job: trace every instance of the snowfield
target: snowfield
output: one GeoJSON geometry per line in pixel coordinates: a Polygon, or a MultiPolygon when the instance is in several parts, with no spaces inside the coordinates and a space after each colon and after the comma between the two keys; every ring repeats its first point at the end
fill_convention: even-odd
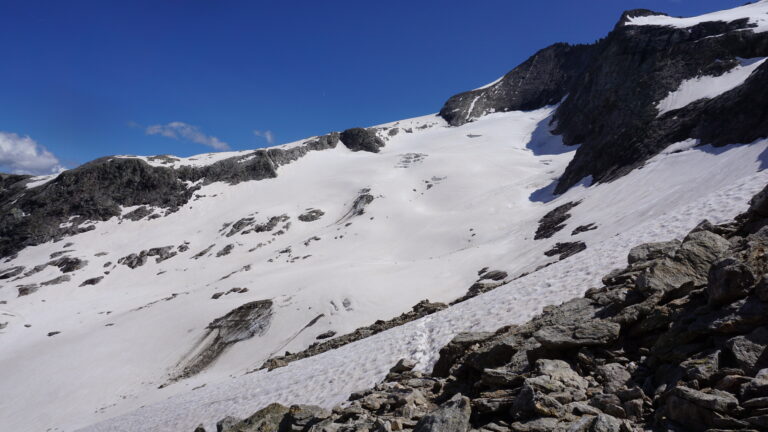
{"type": "MultiPolygon", "coordinates": [[[[271,402],[335,405],[355,391],[375,384],[400,357],[415,359],[423,370],[431,368],[440,347],[458,332],[487,330],[527,320],[543,308],[581,294],[609,270],[622,265],[629,248],[639,243],[682,236],[705,217],[714,222],[726,221],[746,208],[748,199],[768,181],[764,168],[768,140],[719,148],[680,145],[613,183],[576,187],[556,198],[549,193],[575,152],[547,131],[553,107],[534,111],[491,114],[460,127],[449,127],[434,114],[379,126],[387,141],[380,153],[352,152],[341,144],[332,150],[317,151],[279,169],[277,178],[230,185],[218,182],[201,188],[187,205],[173,214],[134,222],[120,217],[94,224],[94,230],[56,242],[27,248],[0,268],[22,265],[29,269],[49,261],[57,251],[89,262],[66,282],[44,286],[29,295],[17,296],[19,286],[49,281],[63,275],[55,266],[3,284],[0,293],[0,322],[9,322],[0,332],[0,392],[9,396],[0,401],[0,422],[4,429],[18,431],[184,431],[203,423],[210,426],[225,415],[244,416],[271,402]],[[498,289],[406,325],[273,371],[248,373],[273,356],[304,349],[329,329],[341,335],[379,319],[393,318],[423,299],[447,302],[464,295],[483,267],[507,271],[510,279],[530,273],[498,289]],[[170,381],[205,335],[206,325],[246,302],[270,299],[274,312],[266,333],[232,345],[209,367],[189,378],[170,381]],[[564,228],[549,239],[533,240],[540,218],[554,207],[579,200],[564,228]],[[158,263],[153,258],[133,269],[116,262],[129,254],[170,245],[179,254],[158,263]],[[557,260],[544,255],[556,242],[585,241],[586,251],[537,271],[538,267],[557,260]],[[262,224],[277,216],[279,222],[268,231],[232,234],[234,222],[250,217],[262,224]],[[351,210],[359,195],[373,196],[361,215],[351,210]],[[297,218],[311,209],[323,210],[320,219],[306,222],[297,218]],[[593,223],[598,229],[572,234],[574,228],[593,223]],[[98,284],[81,286],[85,280],[104,275],[98,284]]],[[[165,160],[174,165],[212,163],[223,156],[215,154],[165,160]]],[[[162,158],[145,158],[148,162],[163,165],[162,158]]]]}
{"type": "Polygon", "coordinates": [[[725,22],[730,22],[741,19],[748,19],[750,24],[754,26],[752,30],[756,32],[763,32],[768,31],[768,0],[760,0],[753,3],[731,9],[714,12],[694,17],[681,18],[662,15],[656,15],[636,17],[631,17],[625,25],[647,25],[666,26],[680,28],[688,28],[704,22],[720,21],[725,22]]]}
{"type": "Polygon", "coordinates": [[[697,100],[713,98],[741,86],[757,68],[765,62],[766,58],[755,58],[751,59],[741,59],[741,64],[727,72],[719,76],[701,76],[688,80],[683,81],[676,91],[671,92],[661,101],[657,104],[658,116],[674,110],[682,108],[697,100]]]}
{"type": "MultiPolygon", "coordinates": [[[[723,151],[724,161],[709,166],[712,170],[699,170],[695,163],[718,157],[704,151],[690,150],[696,154],[676,154],[669,160],[656,160],[634,179],[627,177],[607,186],[628,201],[650,195],[641,185],[664,187],[656,178],[671,180],[673,172],[696,171],[699,176],[688,183],[689,189],[682,187],[662,198],[661,207],[639,209],[636,215],[624,217],[626,223],[650,215],[656,217],[592,246],[584,252],[446,310],[332,351],[296,362],[268,373],[263,371],[230,379],[173,397],[156,404],[84,429],[90,431],[168,431],[191,430],[200,423],[215,430],[215,421],[229,415],[245,417],[272,402],[287,404],[304,403],[331,407],[344,401],[350,393],[373,386],[380,381],[400,358],[418,360],[420,370],[429,370],[436,360],[438,351],[456,334],[463,331],[493,331],[502,326],[527,321],[547,306],[581,295],[590,287],[598,285],[602,276],[612,269],[626,265],[626,255],[630,248],[640,243],[682,237],[705,216],[713,223],[725,222],[746,208],[746,202],[768,182],[768,174],[763,172],[741,177],[729,186],[704,194],[697,184],[705,188],[713,184],[703,180],[710,174],[723,173],[730,164],[740,160],[753,165],[760,165],[767,142],[751,147],[733,148],[723,151]],[[674,205],[675,195],[682,202],[687,193],[702,197],[685,205],[674,205]]],[[[609,203],[591,200],[596,207],[609,203]]],[[[588,201],[582,190],[574,193],[588,201]]]]}

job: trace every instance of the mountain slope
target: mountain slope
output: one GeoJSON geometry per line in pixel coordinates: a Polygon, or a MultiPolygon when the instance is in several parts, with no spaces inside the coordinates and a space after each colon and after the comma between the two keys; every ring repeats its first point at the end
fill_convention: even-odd
{"type": "Polygon", "coordinates": [[[767,113],[765,103],[768,67],[763,61],[768,55],[768,36],[765,16],[768,12],[768,2],[763,0],[750,5],[689,19],[672,18],[658,12],[639,10],[626,11],[611,33],[594,44],[573,46],[557,44],[540,51],[492,85],[454,96],[448,100],[439,113],[452,125],[464,124],[491,112],[538,108],[563,100],[552,120],[567,145],[582,145],[558,182],[556,193],[562,193],[589,175],[597,182],[614,180],[639,166],[671,144],[690,138],[705,144],[720,145],[751,142],[768,134],[767,113]],[[686,88],[691,81],[708,79],[704,87],[691,91],[687,98],[677,98],[677,106],[660,106],[670,97],[686,88]],[[732,74],[746,64],[754,65],[753,74],[732,74]]]}
{"type": "Polygon", "coordinates": [[[731,430],[750,430],[766,428],[765,397],[768,392],[768,329],[768,282],[762,275],[768,268],[764,255],[767,241],[768,186],[751,199],[750,209],[731,222],[719,225],[703,222],[682,239],[639,245],[630,250],[626,265],[602,277],[602,284],[588,290],[584,296],[545,309],[541,314],[521,325],[507,325],[493,332],[460,333],[443,348],[430,374],[412,370],[416,364],[406,357],[394,365],[383,381],[372,388],[352,393],[347,402],[328,411],[316,406],[271,404],[240,422],[229,416],[216,424],[219,432],[298,430],[333,432],[341,430],[491,431],[564,431],[731,430]]]}
{"type": "MultiPolygon", "coordinates": [[[[582,294],[587,287],[597,286],[605,273],[624,264],[628,251],[636,244],[682,237],[705,217],[714,223],[726,222],[747,208],[748,199],[768,181],[768,174],[763,172],[730,182],[730,186],[717,189],[686,205],[669,205],[669,212],[652,205],[646,211],[656,213],[645,224],[625,219],[626,225],[635,225],[604,241],[592,244],[583,252],[482,295],[405,325],[323,354],[296,362],[270,372],[261,371],[218,382],[153,404],[130,413],[85,429],[89,431],[162,431],[192,430],[201,422],[209,430],[215,430],[213,423],[229,415],[242,418],[273,402],[289,405],[297,403],[314,404],[329,408],[344,401],[353,392],[371,387],[382,379],[399,359],[408,358],[418,362],[417,370],[429,370],[437,359],[440,348],[461,332],[494,331],[501,326],[524,323],[550,304],[556,304],[582,294]]],[[[658,175],[659,171],[654,170],[642,178],[627,177],[609,185],[601,185],[596,188],[617,185],[624,186],[613,191],[630,199],[639,195],[630,193],[636,186],[658,175]]],[[[694,165],[674,164],[670,172],[691,171],[691,166],[700,166],[702,160],[689,160],[694,165]]],[[[688,191],[678,190],[677,198],[669,201],[680,203],[688,191]]],[[[704,176],[690,182],[703,180],[704,176]]]]}
{"type": "MultiPolygon", "coordinates": [[[[594,93],[577,116],[565,108],[581,97],[570,87],[608,74],[587,74],[596,58],[622,44],[679,31],[649,22],[649,30],[633,28],[628,17],[660,14],[629,12],[609,37],[592,47],[555,46],[506,76],[516,79],[533,73],[547,78],[513,85],[504,79],[477,92],[488,92],[489,105],[475,98],[457,97],[469,115],[459,123],[434,115],[325,135],[268,149],[201,155],[189,158],[122,156],[108,157],[51,177],[2,176],[0,195],[0,340],[0,392],[16,395],[0,402],[0,423],[14,430],[71,430],[92,425],[91,430],[183,430],[233,414],[242,417],[271,402],[335,405],[355,390],[373,385],[401,356],[415,359],[422,370],[431,367],[441,346],[459,331],[485,329],[526,320],[545,306],[579,295],[619,262],[634,244],[683,235],[704,217],[723,222],[745,209],[748,198],[765,184],[766,141],[760,115],[767,107],[760,85],[766,70],[761,60],[761,27],[745,31],[751,17],[737,26],[705,25],[740,43],[720,46],[729,57],[724,66],[706,55],[721,75],[702,74],[697,62],[640,102],[646,109],[665,100],[664,128],[656,124],[657,107],[636,119],[624,112],[626,100],[616,100],[616,114],[633,124],[613,123],[619,136],[642,124],[644,134],[664,136],[649,147],[643,137],[626,142],[598,134],[578,147],[564,128],[572,116],[583,119],[579,127],[593,125],[605,108],[594,93]],[[401,314],[423,299],[445,303],[500,285],[504,286],[410,323],[275,370],[255,372],[266,360],[401,314]],[[624,176],[577,168],[582,161],[601,164],[600,157],[624,176]],[[728,90],[716,95],[697,81],[726,77],[728,90]],[[533,101],[495,106],[516,92],[533,101]],[[709,127],[716,140],[709,146],[698,132],[709,127]],[[750,48],[753,61],[734,60],[750,48]]],[[[686,54],[699,39],[689,36],[669,42],[686,54]]],[[[754,14],[768,4],[761,2],[727,14],[754,14]]],[[[620,91],[642,92],[630,82],[620,91]]]]}

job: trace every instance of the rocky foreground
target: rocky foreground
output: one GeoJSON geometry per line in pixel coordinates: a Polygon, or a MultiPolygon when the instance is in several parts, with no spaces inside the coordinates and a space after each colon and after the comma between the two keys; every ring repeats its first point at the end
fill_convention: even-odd
{"type": "Polygon", "coordinates": [[[348,402],[329,411],[315,406],[273,404],[244,419],[224,418],[217,424],[217,432],[309,431],[314,432],[369,431],[467,432],[472,431],[592,431],[596,432],[768,430],[768,248],[768,187],[753,198],[749,211],[730,223],[716,226],[704,221],[682,240],[640,245],[630,251],[627,268],[615,270],[603,278],[604,286],[590,289],[585,296],[545,309],[542,314],[524,325],[504,327],[493,333],[460,334],[440,351],[440,357],[430,375],[413,370],[415,363],[405,358],[395,365],[384,381],[371,389],[352,394],[348,402]]]}

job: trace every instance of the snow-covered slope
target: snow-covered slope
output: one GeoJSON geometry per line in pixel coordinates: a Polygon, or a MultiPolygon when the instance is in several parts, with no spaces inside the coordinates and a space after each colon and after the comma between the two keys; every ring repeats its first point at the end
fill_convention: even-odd
{"type": "Polygon", "coordinates": [[[666,26],[680,28],[688,28],[706,22],[730,22],[743,19],[747,19],[755,32],[761,32],[768,31],[768,1],[764,0],[760,0],[753,3],[726,10],[719,11],[693,17],[680,18],[663,15],[654,15],[630,17],[628,25],[645,25],[666,26]]]}
{"type": "Polygon", "coordinates": [[[0,402],[0,421],[13,431],[72,430],[161,401],[153,417],[124,417],[98,430],[178,430],[218,418],[230,411],[242,414],[270,401],[332,403],[343,400],[351,390],[373,383],[398,356],[416,357],[428,367],[440,345],[457,332],[524,320],[543,306],[575,296],[595,277],[618,262],[626,249],[637,242],[681,234],[707,213],[729,217],[744,208],[746,198],[766,180],[761,171],[766,142],[716,149],[704,147],[658,156],[645,167],[611,184],[576,188],[554,199],[548,192],[574,153],[547,132],[552,107],[535,111],[491,114],[462,127],[448,127],[436,115],[380,126],[400,129],[379,153],[352,152],[343,146],[313,153],[280,169],[277,178],[230,185],[218,182],[203,187],[185,207],[164,217],[134,221],[117,218],[94,224],[94,230],[56,242],[27,248],[3,266],[35,267],[59,253],[88,262],[82,269],[67,273],[72,279],[17,298],[17,288],[49,281],[63,275],[55,265],[8,282],[0,289],[3,349],[0,353],[0,391],[16,396],[0,402]],[[506,271],[511,277],[532,273],[499,290],[404,327],[269,373],[246,374],[271,356],[305,348],[330,329],[341,335],[375,320],[391,318],[421,300],[450,301],[464,294],[483,266],[506,271]],[[248,302],[269,299],[274,304],[267,332],[229,346],[216,361],[196,375],[175,381],[191,352],[203,342],[209,322],[248,302]],[[579,200],[565,229],[546,240],[532,240],[540,218],[558,205],[579,200]],[[585,241],[588,251],[536,272],[538,267],[557,260],[544,255],[556,242],[585,241]],[[168,246],[178,254],[156,264],[153,258],[133,269],[117,260],[133,253],[168,246]],[[232,223],[248,217],[261,224],[276,216],[279,222],[266,231],[232,234],[232,223]],[[358,196],[374,196],[361,215],[350,211],[358,196]],[[321,218],[306,223],[297,218],[309,209],[323,210],[321,218]],[[171,414],[166,407],[195,403],[197,407],[171,414]],[[597,229],[572,235],[575,227],[594,223],[597,229]],[[98,284],[80,286],[85,280],[102,276],[98,284]],[[355,371],[341,380],[340,368],[355,371]]]}
{"type": "MultiPolygon", "coordinates": [[[[625,202],[653,194],[638,185],[644,182],[650,187],[662,187],[663,180],[671,180],[685,170],[699,172],[697,178],[688,177],[692,184],[699,182],[701,187],[680,188],[661,199],[663,206],[655,207],[647,200],[648,207],[631,216],[614,214],[630,226],[633,220],[638,223],[627,231],[596,243],[584,252],[446,310],[339,349],[297,362],[268,373],[264,371],[227,380],[200,388],[84,429],[90,432],[193,430],[201,422],[209,430],[215,430],[215,420],[230,415],[242,418],[273,402],[288,404],[304,403],[320,405],[329,408],[344,401],[350,393],[371,387],[382,380],[392,366],[401,358],[417,360],[419,370],[429,370],[437,359],[438,350],[460,331],[493,331],[502,326],[525,322],[541,311],[542,307],[582,295],[585,287],[599,286],[601,276],[609,270],[626,265],[625,257],[630,248],[640,243],[682,237],[706,214],[713,223],[725,222],[746,208],[749,198],[763,187],[768,179],[768,173],[747,174],[739,179],[720,177],[718,181],[733,181],[730,186],[704,191],[714,184],[703,180],[708,175],[698,169],[704,162],[708,168],[735,169],[740,161],[756,168],[768,142],[752,148],[743,147],[726,150],[720,163],[713,161],[717,156],[697,150],[658,159],[646,170],[638,171],[635,178],[631,175],[611,185],[611,192],[625,196],[625,202]],[[699,198],[685,204],[687,192],[699,198]]],[[[597,207],[608,204],[598,199],[586,200],[597,207]]],[[[583,191],[573,193],[583,197],[583,191]]]]}
{"type": "Polygon", "coordinates": [[[630,246],[682,235],[706,216],[719,223],[745,210],[748,198],[767,183],[768,140],[717,147],[702,144],[745,143],[764,136],[763,81],[768,81],[763,41],[768,5],[765,1],[688,20],[653,14],[629,19],[595,47],[555,44],[492,84],[450,99],[442,113],[394,122],[349,134],[362,140],[355,146],[333,134],[259,151],[213,153],[184,158],[169,156],[120,156],[95,162],[63,174],[37,178],[1,177],[0,269],[0,395],[0,430],[178,431],[231,415],[244,416],[271,402],[332,405],[380,379],[398,358],[410,357],[428,370],[441,346],[459,331],[487,330],[528,319],[543,307],[579,295],[607,271],[621,264],[630,246]],[[504,272],[506,285],[413,322],[269,372],[259,369],[266,360],[401,314],[423,299],[447,303],[465,295],[484,268],[504,272]],[[635,38],[683,44],[676,61],[669,61],[670,50],[645,43],[631,57],[660,65],[687,64],[690,70],[655,68],[659,81],[619,57],[598,57],[633,45],[635,38]],[[758,27],[728,29],[734,47],[712,36],[698,35],[679,43],[666,32],[710,21],[730,21],[744,17],[758,27]],[[542,218],[569,203],[571,215],[551,237],[534,239],[542,218]],[[553,247],[586,244],[586,250],[559,261],[553,247]],[[46,206],[46,201],[79,194],[89,197],[76,205],[46,206]],[[585,75],[590,64],[624,66],[626,75],[610,67],[585,75]],[[565,137],[582,146],[567,146],[549,131],[556,124],[565,137]],[[636,86],[660,81],[663,88],[636,86]],[[88,196],[83,189],[104,188],[88,196]]]}

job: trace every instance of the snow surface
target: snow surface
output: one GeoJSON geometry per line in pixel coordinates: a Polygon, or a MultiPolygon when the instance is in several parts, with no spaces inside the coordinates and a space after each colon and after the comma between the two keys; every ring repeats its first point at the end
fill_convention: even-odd
{"type": "MultiPolygon", "coordinates": [[[[189,431],[201,422],[211,423],[229,414],[244,416],[270,402],[336,404],[354,391],[375,384],[400,357],[414,358],[423,370],[433,364],[438,349],[459,331],[495,328],[528,319],[545,305],[563,302],[595,284],[606,271],[621,264],[628,249],[638,243],[682,235],[705,216],[718,223],[744,210],[748,198],[768,180],[763,170],[768,141],[723,148],[679,146],[681,151],[657,156],[641,168],[609,184],[576,187],[558,198],[547,194],[576,151],[547,132],[554,107],[529,112],[495,113],[460,127],[450,127],[434,115],[380,125],[381,129],[399,128],[379,154],[349,151],[344,146],[312,153],[278,169],[278,178],[229,185],[217,182],[204,187],[178,212],[152,220],[128,221],[120,218],[94,223],[95,229],[61,241],[27,248],[2,268],[23,264],[28,269],[50,260],[50,254],[68,249],[67,255],[88,260],[88,266],[71,274],[73,280],[17,298],[17,285],[43,282],[62,275],[55,266],[0,286],[0,321],[9,323],[0,333],[0,393],[14,396],[0,399],[0,426],[13,431],[69,431],[84,427],[98,431],[189,431]],[[587,251],[519,279],[506,286],[437,314],[344,347],[270,372],[247,373],[275,354],[300,351],[329,329],[344,334],[376,320],[393,318],[423,299],[448,302],[464,294],[483,267],[504,270],[514,277],[553,260],[542,254],[559,241],[585,240],[587,251]],[[207,324],[245,302],[272,298],[275,308],[272,325],[264,335],[235,344],[202,373],[161,388],[203,336],[207,324]],[[550,239],[533,241],[538,219],[555,206],[581,199],[565,229],[550,239]],[[189,241],[189,250],[158,264],[152,259],[137,269],[115,264],[120,257],[154,247],[177,246],[189,241]],[[291,218],[271,231],[227,237],[221,226],[252,215],[259,223],[283,213],[291,218]],[[375,198],[362,215],[342,220],[356,197],[366,187],[375,198]],[[296,217],[310,207],[326,212],[315,222],[301,222],[296,217]],[[594,222],[599,229],[571,236],[574,227],[594,222]],[[213,293],[244,286],[250,290],[211,299],[213,293]],[[102,275],[106,277],[98,285],[80,287],[82,280],[102,275]],[[218,258],[216,253],[232,243],[232,253],[218,258]],[[215,245],[199,259],[191,258],[211,245],[215,245]],[[304,326],[322,314],[314,326],[304,326]]],[[[215,156],[193,158],[203,164],[215,156]]]]}
{"type": "MultiPolygon", "coordinates": [[[[682,187],[672,194],[681,200],[690,191],[701,197],[700,185],[706,188],[720,181],[733,180],[730,186],[717,189],[686,205],[674,207],[672,195],[661,197],[660,202],[641,211],[656,213],[656,218],[591,246],[584,252],[492,291],[443,311],[327,353],[293,363],[281,369],[241,376],[180,395],[120,417],[83,429],[87,431],[166,431],[189,430],[201,423],[213,429],[215,421],[227,415],[245,417],[272,402],[287,404],[302,403],[315,404],[330,408],[344,401],[350,393],[376,385],[400,358],[410,358],[419,362],[418,370],[429,370],[436,360],[438,351],[456,334],[463,331],[492,331],[504,325],[526,322],[544,307],[580,295],[589,287],[599,285],[602,275],[612,268],[624,266],[628,250],[639,243],[682,237],[705,216],[715,223],[726,221],[745,209],[748,199],[763,187],[768,178],[765,172],[740,177],[730,175],[720,170],[740,161],[754,164],[760,161],[768,143],[763,142],[751,148],[709,149],[692,150],[692,154],[654,160],[634,178],[626,177],[610,185],[597,186],[614,189],[601,191],[619,194],[622,203],[655,194],[637,187],[636,181],[650,181],[659,177],[669,180],[678,180],[674,170],[699,169],[698,162],[714,162],[710,167],[718,180],[689,188],[682,187]],[[714,161],[718,152],[723,160],[714,161]]],[[[570,198],[588,197],[587,190],[575,190],[570,198]]],[[[603,200],[590,200],[593,212],[598,202],[603,200]]]]}
{"type": "Polygon", "coordinates": [[[196,155],[188,157],[180,157],[171,155],[149,156],[117,155],[116,158],[131,158],[140,159],[153,166],[161,167],[178,168],[182,166],[200,167],[210,165],[216,162],[226,159],[239,156],[243,156],[253,152],[253,150],[247,150],[243,151],[215,152],[196,155]]]}
{"type": "Polygon", "coordinates": [[[57,173],[53,174],[45,175],[41,176],[37,176],[30,178],[28,182],[25,185],[26,188],[31,188],[43,185],[55,179],[61,173],[57,173]]]}
{"type": "Polygon", "coordinates": [[[767,58],[763,57],[762,58],[740,59],[740,65],[719,76],[701,76],[683,81],[677,89],[671,92],[662,100],[657,105],[658,117],[670,111],[682,108],[697,100],[713,98],[738,87],[744,83],[754,71],[764,63],[767,58]]]}
{"type": "Polygon", "coordinates": [[[768,31],[768,0],[761,0],[754,3],[745,5],[731,9],[714,12],[694,17],[680,18],[663,15],[658,15],[630,17],[625,25],[647,25],[664,26],[680,28],[688,28],[704,22],[721,21],[726,22],[730,22],[741,19],[748,18],[751,25],[755,25],[751,30],[757,33],[768,31]]]}
{"type": "Polygon", "coordinates": [[[473,90],[473,91],[485,89],[490,87],[493,86],[501,81],[505,77],[503,76],[500,77],[492,82],[477,88],[473,90]]]}

